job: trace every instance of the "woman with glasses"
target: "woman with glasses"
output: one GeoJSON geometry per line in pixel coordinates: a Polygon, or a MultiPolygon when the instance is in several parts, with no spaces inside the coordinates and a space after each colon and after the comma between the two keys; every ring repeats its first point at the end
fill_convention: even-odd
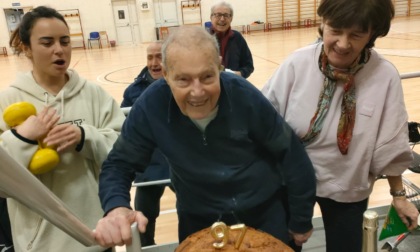
{"type": "Polygon", "coordinates": [[[248,78],[254,70],[252,54],[243,36],[237,31],[231,29],[231,24],[233,16],[233,8],[229,3],[221,2],[211,7],[211,34],[215,34],[216,37],[219,44],[220,51],[220,55],[222,58],[222,64],[226,70],[234,73],[245,78],[248,78]]]}

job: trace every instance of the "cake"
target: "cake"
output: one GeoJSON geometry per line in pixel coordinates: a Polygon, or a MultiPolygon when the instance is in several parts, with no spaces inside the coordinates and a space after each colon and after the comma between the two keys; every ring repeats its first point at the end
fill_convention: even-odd
{"type": "Polygon", "coordinates": [[[241,230],[229,230],[228,241],[220,248],[216,248],[212,245],[218,242],[212,235],[212,228],[210,227],[192,234],[188,237],[176,248],[175,252],[258,252],[293,252],[293,250],[281,241],[275,238],[269,234],[249,227],[246,228],[245,234],[241,243],[237,250],[235,247],[235,243],[239,237],[240,238],[241,230]]]}

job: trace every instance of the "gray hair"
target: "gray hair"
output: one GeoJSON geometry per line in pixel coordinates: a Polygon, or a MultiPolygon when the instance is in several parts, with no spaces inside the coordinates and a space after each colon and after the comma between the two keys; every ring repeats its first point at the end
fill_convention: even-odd
{"type": "Polygon", "coordinates": [[[148,49],[151,45],[155,44],[159,45],[163,45],[163,40],[155,40],[151,42],[150,42],[148,46],[147,47],[148,49]]]}
{"type": "Polygon", "coordinates": [[[219,46],[216,38],[212,35],[207,32],[204,27],[194,26],[181,26],[172,32],[171,32],[164,42],[162,46],[162,64],[165,69],[169,69],[167,63],[168,63],[167,56],[168,48],[174,45],[177,45],[186,48],[197,48],[205,50],[211,50],[215,60],[215,62],[220,62],[219,57],[219,46]]]}
{"type": "Polygon", "coordinates": [[[230,13],[233,18],[233,15],[234,13],[232,5],[230,3],[223,1],[222,1],[216,4],[211,7],[211,14],[215,14],[214,13],[215,8],[223,6],[224,7],[225,7],[229,8],[231,13],[230,13]]]}
{"type": "Polygon", "coordinates": [[[163,44],[163,40],[152,40],[154,41],[150,42],[150,44],[163,44]]]}

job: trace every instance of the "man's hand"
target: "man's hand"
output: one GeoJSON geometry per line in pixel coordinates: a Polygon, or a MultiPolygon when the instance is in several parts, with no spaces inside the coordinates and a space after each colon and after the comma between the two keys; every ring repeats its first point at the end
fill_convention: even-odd
{"type": "Polygon", "coordinates": [[[242,77],[242,73],[239,71],[233,71],[235,74],[242,77]]]}
{"type": "Polygon", "coordinates": [[[134,211],[124,207],[120,207],[112,210],[104,217],[98,221],[94,234],[95,239],[99,245],[106,248],[115,246],[130,245],[132,241],[131,226],[132,223],[137,222],[138,226],[138,230],[144,234],[148,220],[141,212],[134,211]]]}
{"type": "Polygon", "coordinates": [[[289,232],[294,241],[297,246],[302,246],[304,242],[305,244],[311,236],[313,232],[313,229],[312,229],[307,232],[302,234],[299,233],[295,233],[289,230],[289,232]]]}

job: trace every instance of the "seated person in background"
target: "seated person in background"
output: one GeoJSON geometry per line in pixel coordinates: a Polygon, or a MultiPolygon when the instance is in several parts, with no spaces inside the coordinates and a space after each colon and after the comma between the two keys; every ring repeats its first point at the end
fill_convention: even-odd
{"type": "Polygon", "coordinates": [[[147,48],[147,66],[145,66],[134,80],[134,82],[129,85],[124,92],[123,96],[123,100],[120,107],[131,107],[136,100],[151,83],[158,79],[162,78],[162,65],[161,67],[162,58],[161,49],[162,45],[162,41],[155,41],[150,44],[147,48]]]}
{"type": "MultiPolygon", "coordinates": [[[[149,246],[155,244],[154,235],[155,237],[155,232],[156,220],[159,215],[160,209],[160,199],[164,192],[166,185],[152,185],[148,186],[137,187],[136,190],[134,206],[136,211],[141,211],[148,220],[145,233],[140,233],[141,242],[142,246],[149,246]]],[[[162,55],[161,51],[162,43],[161,41],[157,41],[150,44],[147,48],[147,66],[145,66],[132,84],[124,91],[124,98],[121,107],[131,107],[135,101],[149,86],[153,82],[162,77],[162,68],[161,64],[162,60],[162,55]]],[[[136,173],[135,183],[143,182],[167,179],[169,179],[169,166],[166,160],[159,150],[157,148],[153,154],[150,164],[144,173],[136,173]]]]}
{"type": "Polygon", "coordinates": [[[223,1],[214,5],[211,9],[211,34],[215,34],[220,48],[220,55],[222,58],[222,64],[226,70],[234,73],[245,78],[248,78],[254,70],[252,54],[243,36],[237,31],[231,29],[231,24],[233,17],[233,7],[228,3],[223,1]]]}
{"type": "Polygon", "coordinates": [[[270,103],[255,86],[237,75],[222,72],[217,41],[203,27],[182,26],[167,38],[162,47],[163,78],[155,82],[136,100],[125,122],[120,136],[102,167],[100,178],[100,198],[106,214],[97,224],[94,238],[103,246],[131,244],[130,224],[137,221],[140,232],[144,232],[147,220],[141,212],[130,210],[130,187],[136,172],[144,172],[149,163],[155,148],[159,148],[170,164],[170,175],[177,199],[178,226],[179,242],[183,241],[188,235],[210,226],[217,221],[223,221],[228,225],[240,223],[265,231],[288,244],[291,236],[299,246],[312,235],[312,220],[315,196],[315,174],[311,163],[300,141],[270,103]],[[291,211],[290,221],[286,223],[286,215],[280,194],[285,183],[291,211]]]}
{"type": "Polygon", "coordinates": [[[388,35],[394,13],[393,0],[322,0],[317,12],[323,21],[319,30],[322,42],[309,45],[296,51],[284,61],[264,87],[262,91],[291,126],[303,142],[316,170],[317,180],[317,201],[321,210],[325,231],[327,252],[354,252],[362,250],[363,239],[363,213],[367,210],[369,196],[378,175],[386,175],[393,198],[392,203],[404,223],[411,231],[417,226],[418,210],[405,196],[401,175],[408,167],[412,161],[412,151],[409,145],[407,121],[408,117],[404,102],[403,91],[399,74],[393,65],[373,49],[376,38],[388,35]]]}

